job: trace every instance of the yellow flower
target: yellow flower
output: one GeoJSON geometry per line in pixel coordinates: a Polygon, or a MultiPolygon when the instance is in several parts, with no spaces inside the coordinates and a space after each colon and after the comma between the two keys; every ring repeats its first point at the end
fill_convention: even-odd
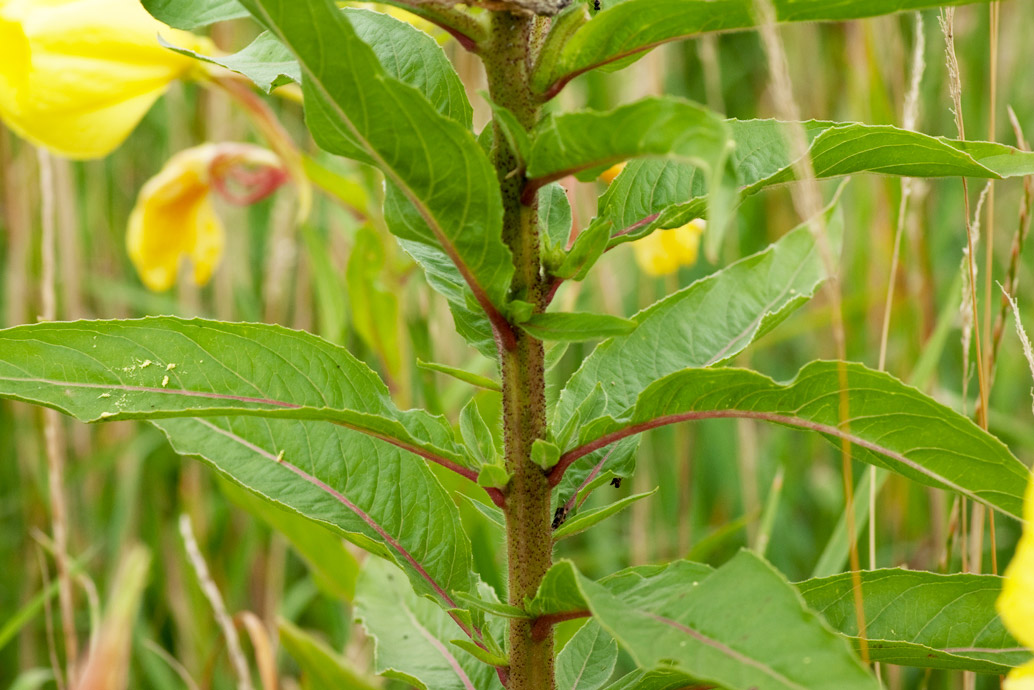
{"type": "Polygon", "coordinates": [[[600,179],[608,185],[622,172],[626,165],[626,162],[622,162],[612,166],[600,174],[600,179]]]}
{"type": "Polygon", "coordinates": [[[706,227],[705,221],[698,219],[676,229],[655,231],[643,238],[634,242],[633,247],[637,264],[647,274],[653,276],[662,276],[674,273],[682,266],[692,266],[697,260],[699,252],[700,238],[706,227]]]}
{"type": "Polygon", "coordinates": [[[173,30],[149,16],[138,0],[0,0],[0,120],[21,137],[69,158],[82,159],[104,157],[122,143],[169,84],[193,68],[194,61],[160,46],[158,34],[182,47],[202,49],[201,40],[189,33],[173,30]]]}
{"type": "Polygon", "coordinates": [[[159,173],[144,185],[129,219],[127,237],[129,256],[146,286],[153,291],[165,291],[175,284],[180,264],[184,257],[189,258],[193,266],[193,280],[200,285],[207,283],[224,252],[225,231],[215,212],[211,196],[213,190],[232,203],[249,204],[266,197],[287,180],[287,175],[275,153],[249,144],[206,144],[177,153],[159,173]]]}
{"type": "MultiPolygon", "coordinates": [[[[1006,627],[1020,643],[1029,648],[1034,648],[1034,479],[1028,486],[1026,494],[1024,512],[1025,527],[1014,557],[1006,571],[1003,590],[997,602],[997,609],[1006,627]]],[[[1034,690],[1034,662],[1030,662],[1012,671],[1003,685],[1003,690],[1034,690]]]]}

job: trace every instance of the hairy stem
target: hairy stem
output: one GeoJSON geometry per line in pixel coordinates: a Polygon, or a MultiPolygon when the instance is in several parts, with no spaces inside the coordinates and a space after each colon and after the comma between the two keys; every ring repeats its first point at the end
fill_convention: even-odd
{"type": "MultiPolygon", "coordinates": [[[[544,352],[542,342],[517,329],[511,346],[500,346],[506,469],[513,475],[506,496],[509,603],[521,607],[525,597],[533,597],[552,562],[552,546],[549,481],[545,473],[531,461],[532,444],[547,433],[544,388],[544,352]]],[[[482,53],[494,102],[512,111],[524,128],[531,129],[538,116],[538,104],[531,91],[528,78],[533,58],[537,19],[525,14],[498,12],[494,14],[490,38],[482,53]]],[[[496,127],[493,161],[501,187],[504,207],[504,240],[512,251],[515,269],[511,295],[543,308],[545,288],[541,275],[536,200],[522,197],[524,176],[512,174],[519,164],[496,127]]],[[[532,621],[513,619],[509,631],[510,667],[509,690],[550,690],[554,688],[553,632],[534,634],[532,621]]]]}

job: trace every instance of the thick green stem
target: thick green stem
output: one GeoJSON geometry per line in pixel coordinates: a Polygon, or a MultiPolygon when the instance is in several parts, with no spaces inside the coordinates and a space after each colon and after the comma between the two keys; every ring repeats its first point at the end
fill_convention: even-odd
{"type": "MultiPolygon", "coordinates": [[[[513,346],[500,349],[503,391],[503,409],[506,469],[513,474],[506,498],[509,597],[510,604],[522,607],[525,597],[533,597],[552,562],[550,487],[547,475],[531,460],[532,443],[546,435],[546,414],[544,390],[544,355],[542,342],[517,329],[513,346]]],[[[489,46],[482,53],[494,102],[511,110],[523,127],[530,129],[538,118],[538,103],[529,87],[528,78],[538,19],[524,15],[499,12],[494,14],[489,46]]],[[[542,308],[544,289],[541,273],[536,203],[524,204],[521,200],[525,179],[497,127],[493,160],[500,182],[504,206],[504,239],[513,253],[515,269],[512,295],[542,308]]],[[[530,620],[510,621],[509,640],[510,661],[509,690],[551,690],[555,687],[552,631],[534,635],[530,620]]]]}

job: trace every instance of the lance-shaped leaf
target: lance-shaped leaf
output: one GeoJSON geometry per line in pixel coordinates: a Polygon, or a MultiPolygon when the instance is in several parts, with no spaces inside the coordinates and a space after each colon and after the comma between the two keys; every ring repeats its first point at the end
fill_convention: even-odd
{"type": "MultiPolygon", "coordinates": [[[[923,177],[961,176],[993,179],[1034,174],[1034,155],[997,143],[955,141],[888,126],[810,121],[801,123],[810,143],[809,154],[817,178],[829,178],[858,173],[869,173],[923,177]]],[[[599,220],[612,222],[614,229],[609,246],[641,238],[657,229],[678,227],[705,214],[707,182],[692,166],[680,161],[634,161],[629,164],[600,199],[599,220]]],[[[742,195],[754,194],[770,186],[794,180],[793,164],[788,148],[784,124],[773,120],[730,121],[729,125],[736,145],[729,158],[742,195]]]]}
{"type": "Polygon", "coordinates": [[[527,191],[533,191],[550,182],[568,175],[581,173],[592,178],[613,164],[633,158],[656,157],[687,162],[705,171],[712,194],[709,217],[716,229],[723,227],[733,181],[727,178],[726,163],[731,145],[729,128],[718,115],[699,105],[671,97],[646,99],[606,112],[586,111],[550,116],[536,126],[526,173],[529,179],[527,191]]]}
{"type": "Polygon", "coordinates": [[[375,165],[384,173],[390,193],[400,197],[394,205],[400,217],[389,221],[390,230],[401,238],[424,246],[427,251],[447,257],[471,290],[477,304],[497,326],[503,327],[502,310],[513,271],[510,252],[502,240],[502,204],[494,169],[470,131],[460,123],[441,115],[420,91],[391,77],[345,16],[328,0],[244,0],[243,5],[294,53],[302,69],[307,123],[316,141],[323,149],[375,165]]]}
{"type": "MultiPolygon", "coordinates": [[[[43,323],[0,331],[0,396],[50,406],[85,420],[184,417],[157,422],[179,454],[199,456],[226,476],[264,499],[318,522],[364,548],[394,560],[405,569],[419,592],[435,598],[445,607],[456,608],[449,592],[473,590],[470,547],[454,503],[424,463],[400,448],[399,436],[383,442],[372,429],[392,430],[445,445],[456,444],[446,421],[423,412],[398,412],[391,403],[385,387],[370,370],[343,350],[313,336],[267,325],[231,324],[160,317],[126,322],[43,323]],[[365,424],[364,434],[341,426],[346,418],[365,424]]],[[[430,450],[413,447],[412,451],[430,455],[430,450]]]]}
{"type": "Polygon", "coordinates": [[[634,671],[611,684],[604,690],[684,690],[686,686],[684,675],[677,672],[661,671],[634,671]]]}
{"type": "Polygon", "coordinates": [[[590,621],[580,628],[559,654],[556,661],[556,678],[558,687],[568,690],[597,690],[611,677],[617,661],[618,647],[613,638],[594,621],[590,621]]]}
{"type": "Polygon", "coordinates": [[[449,642],[465,635],[456,623],[440,608],[415,593],[399,570],[381,559],[369,559],[364,565],[357,587],[356,617],[376,643],[375,667],[378,674],[405,681],[425,690],[501,690],[501,685],[495,669],[449,642]]]}
{"type": "Polygon", "coordinates": [[[520,323],[520,327],[535,337],[544,340],[553,340],[573,342],[580,342],[605,339],[614,336],[627,335],[636,329],[637,324],[630,320],[605,314],[549,312],[549,313],[534,314],[527,320],[520,323]]]}
{"type": "Polygon", "coordinates": [[[558,541],[585,531],[606,519],[629,507],[634,503],[649,497],[656,493],[657,489],[653,491],[632,495],[605,506],[585,511],[567,519],[561,526],[554,531],[554,540],[558,541]]]}
{"type": "MultiPolygon", "coordinates": [[[[568,381],[560,397],[553,424],[554,434],[558,436],[580,405],[591,396],[600,382],[606,394],[604,407],[593,416],[618,415],[634,404],[639,393],[655,380],[688,367],[705,367],[728,361],[810,299],[827,274],[811,229],[803,225],[763,250],[674,293],[633,317],[638,326],[632,334],[604,341],[590,354],[568,381]]],[[[566,473],[558,494],[563,504],[603,457],[602,452],[579,462],[566,473]]],[[[626,476],[631,469],[629,458],[638,441],[631,439],[613,453],[606,468],[626,476]]],[[[829,223],[834,239],[840,223],[829,223]]],[[[591,417],[582,417],[581,423],[591,422],[591,417]]]]}
{"type": "Polygon", "coordinates": [[[48,406],[87,422],[182,417],[215,417],[235,414],[326,421],[361,431],[459,471],[472,462],[456,441],[447,421],[420,410],[398,411],[386,387],[373,371],[342,348],[306,333],[265,324],[236,324],[169,317],[152,317],[138,320],[32,324],[0,331],[0,396],[48,406]]]}
{"type": "MultiPolygon", "coordinates": [[[[541,60],[533,76],[533,86],[549,99],[574,77],[587,71],[609,65],[622,66],[635,57],[663,43],[690,38],[701,33],[749,29],[757,26],[753,0],[624,0],[611,3],[601,12],[571,31],[571,21],[558,21],[556,35],[548,38],[543,53],[549,58],[541,60]]],[[[830,0],[772,0],[776,20],[782,22],[819,21],[842,21],[939,6],[969,4],[985,0],[830,0]]],[[[584,6],[577,3],[568,13],[584,12],[584,6]]]]}
{"type": "Polygon", "coordinates": [[[248,16],[248,11],[236,0],[141,0],[144,7],[150,14],[164,23],[179,29],[190,30],[201,28],[220,21],[248,16]]]}
{"type": "Polygon", "coordinates": [[[216,470],[261,497],[326,526],[362,548],[396,563],[405,571],[417,593],[432,598],[445,609],[459,608],[452,592],[475,592],[471,551],[454,502],[424,464],[413,462],[399,449],[359,433],[323,423],[244,417],[226,418],[172,419],[155,422],[179,454],[198,456],[216,470]]]}
{"type": "Polygon", "coordinates": [[[606,417],[583,428],[580,447],[564,454],[553,472],[561,475],[565,464],[634,434],[668,424],[692,420],[722,418],[749,418],[817,432],[834,442],[850,441],[857,459],[888,469],[928,486],[950,490],[1019,519],[1029,470],[999,441],[966,418],[889,375],[854,363],[814,362],[804,367],[794,380],[783,385],[757,372],[739,369],[687,369],[658,380],[640,394],[635,405],[617,419],[606,417]],[[842,396],[846,396],[847,419],[841,419],[842,396]]]}
{"type": "MultiPolygon", "coordinates": [[[[1006,674],[1009,670],[1030,660],[1031,654],[1009,634],[996,613],[995,602],[1001,592],[1002,578],[992,575],[944,574],[896,569],[860,572],[869,654],[872,660],[899,665],[972,671],[993,674],[1006,674]]],[[[851,573],[810,580],[796,585],[810,606],[823,615],[832,626],[858,643],[851,573]]]]}
{"type": "MultiPolygon", "coordinates": [[[[439,44],[431,37],[410,24],[383,13],[354,8],[342,8],[342,12],[352,25],[360,39],[369,45],[388,75],[419,90],[440,113],[471,127],[472,109],[461,81],[439,44]]],[[[272,33],[267,31],[259,35],[251,44],[235,54],[222,56],[208,56],[182,49],[176,51],[226,68],[246,76],[267,93],[276,87],[289,82],[302,83],[302,70],[293,53],[272,33]]]]}
{"type": "Polygon", "coordinates": [[[879,686],[846,644],[819,616],[806,607],[799,594],[773,567],[752,553],[743,551],[715,572],[706,566],[680,561],[661,567],[634,568],[594,583],[580,574],[569,561],[560,562],[547,573],[539,594],[530,606],[541,614],[585,609],[631,656],[644,671],[659,670],[682,675],[684,681],[712,683],[731,690],[875,690],[879,686]],[[749,593],[750,605],[745,605],[745,593],[749,593]]]}

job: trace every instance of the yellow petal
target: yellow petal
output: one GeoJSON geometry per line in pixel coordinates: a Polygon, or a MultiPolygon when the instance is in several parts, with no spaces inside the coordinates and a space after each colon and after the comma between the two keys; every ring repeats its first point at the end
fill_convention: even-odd
{"type": "Polygon", "coordinates": [[[699,254],[700,238],[704,229],[704,222],[700,220],[695,220],[684,226],[673,230],[662,231],[662,241],[666,250],[680,265],[691,266],[695,264],[699,254]]]}
{"type": "MultiPolygon", "coordinates": [[[[1029,485],[1026,493],[1024,511],[1025,526],[1014,557],[1005,573],[1005,580],[1002,593],[997,602],[997,608],[1006,627],[1019,642],[1028,647],[1034,648],[1034,480],[1029,485]]],[[[1025,688],[1029,687],[1034,688],[1034,669],[1025,667],[1026,671],[1021,675],[1029,685],[1015,686],[1025,688]]]]}
{"type": "Polygon", "coordinates": [[[171,29],[149,16],[137,0],[12,0],[0,5],[0,119],[19,135],[58,154],[77,159],[102,157],[122,143],[170,82],[182,76],[195,65],[192,60],[162,47],[157,40],[158,33],[179,46],[198,47],[200,40],[190,34],[171,29]]]}
{"type": "Polygon", "coordinates": [[[633,243],[633,248],[638,265],[647,274],[653,276],[662,276],[674,273],[682,266],[691,266],[697,261],[701,234],[704,232],[705,224],[703,220],[695,220],[677,229],[656,231],[633,243]]]}
{"type": "Polygon", "coordinates": [[[600,179],[607,184],[612,183],[615,178],[619,175],[626,166],[626,162],[622,162],[612,166],[600,174],[600,179]]]}
{"type": "Polygon", "coordinates": [[[223,253],[225,242],[224,230],[212,206],[209,168],[219,149],[212,145],[205,145],[181,152],[172,158],[159,174],[146,183],[130,216],[127,240],[129,255],[146,287],[156,291],[165,291],[175,284],[180,264],[184,257],[189,257],[193,265],[195,282],[202,286],[209,280],[223,253]]]}
{"type": "Polygon", "coordinates": [[[1002,690],[1034,690],[1034,662],[1030,662],[1022,666],[1011,671],[1002,686],[1002,690]]]}
{"type": "Polygon", "coordinates": [[[661,276],[673,273],[678,269],[679,264],[676,258],[670,254],[665,246],[665,241],[662,235],[665,231],[656,231],[633,243],[633,249],[637,264],[644,273],[651,276],[661,276]]]}

